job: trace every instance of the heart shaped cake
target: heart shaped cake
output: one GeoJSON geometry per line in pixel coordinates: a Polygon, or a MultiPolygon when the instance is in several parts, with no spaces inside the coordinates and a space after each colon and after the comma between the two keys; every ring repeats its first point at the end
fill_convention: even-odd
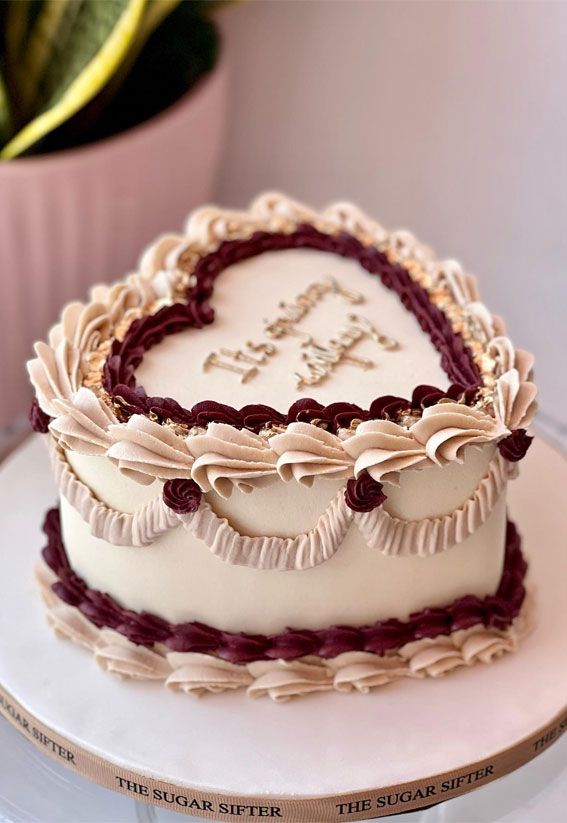
{"type": "Polygon", "coordinates": [[[208,207],[191,214],[184,234],[162,236],[142,257],[138,271],[113,285],[94,287],[87,303],[70,303],[28,367],[36,395],[31,414],[32,427],[45,435],[60,493],[60,506],[45,516],[47,543],[36,573],[54,632],[90,649],[101,666],[122,676],[161,681],[169,688],[198,695],[236,689],[278,700],[329,690],[366,692],[396,680],[435,677],[513,651],[532,623],[520,537],[506,516],[506,489],[532,439],[526,432],[536,410],[531,355],[512,346],[501,321],[479,301],[475,280],[454,261],[439,261],[408,232],[388,232],[350,204],[335,204],[319,214],[279,194],[265,194],[244,213],[208,207]]]}

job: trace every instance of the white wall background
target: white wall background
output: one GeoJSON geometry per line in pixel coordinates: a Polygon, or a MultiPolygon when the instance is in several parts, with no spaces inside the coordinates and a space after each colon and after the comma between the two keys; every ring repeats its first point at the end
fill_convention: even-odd
{"type": "Polygon", "coordinates": [[[334,199],[353,199],[388,227],[407,226],[444,256],[456,257],[478,275],[484,299],[493,310],[506,316],[509,333],[517,346],[535,351],[541,395],[541,422],[566,437],[567,274],[567,2],[415,2],[266,0],[233,7],[222,15],[227,53],[233,72],[229,136],[217,199],[225,205],[241,206],[261,190],[277,188],[319,207],[334,199]]]}

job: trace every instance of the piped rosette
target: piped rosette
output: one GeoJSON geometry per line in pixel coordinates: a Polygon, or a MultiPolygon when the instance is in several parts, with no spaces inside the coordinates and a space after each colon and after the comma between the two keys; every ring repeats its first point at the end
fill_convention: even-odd
{"type": "Polygon", "coordinates": [[[346,478],[352,475],[353,461],[345,450],[339,437],[309,423],[297,422],[289,425],[284,433],[277,434],[269,439],[269,445],[277,456],[277,471],[281,479],[286,483],[292,479],[308,487],[312,486],[316,477],[325,477],[346,478]]]}
{"type": "Polygon", "coordinates": [[[88,389],[81,387],[69,400],[53,399],[52,405],[56,415],[50,424],[50,431],[56,438],[61,446],[65,449],[92,456],[100,456],[106,454],[113,442],[112,434],[110,428],[118,422],[115,416],[107,404],[98,399],[93,392],[88,389]]]}
{"type": "Polygon", "coordinates": [[[210,423],[205,433],[190,437],[186,440],[187,448],[194,460],[191,473],[194,480],[204,492],[213,490],[223,498],[229,498],[234,488],[249,494],[253,489],[265,484],[276,477],[276,455],[265,439],[249,431],[236,429],[226,424],[210,423]]]}
{"type": "Polygon", "coordinates": [[[354,474],[356,478],[365,470],[376,482],[385,481],[396,484],[401,470],[418,467],[426,462],[426,455],[422,444],[415,439],[409,430],[392,421],[386,420],[375,420],[361,423],[356,429],[354,436],[343,441],[343,448],[354,461],[354,474]]]}
{"type": "Polygon", "coordinates": [[[451,462],[462,462],[465,446],[478,445],[498,440],[509,433],[503,422],[490,416],[483,411],[452,402],[443,402],[424,410],[421,419],[411,426],[410,432],[416,442],[421,444],[427,458],[437,465],[445,465],[451,462]]]}
{"type": "Polygon", "coordinates": [[[193,463],[193,458],[187,447],[187,440],[176,435],[172,431],[141,415],[133,415],[126,425],[113,425],[109,427],[113,442],[106,454],[122,473],[135,481],[145,485],[152,483],[157,478],[162,479],[191,478],[191,470],[193,463]]]}

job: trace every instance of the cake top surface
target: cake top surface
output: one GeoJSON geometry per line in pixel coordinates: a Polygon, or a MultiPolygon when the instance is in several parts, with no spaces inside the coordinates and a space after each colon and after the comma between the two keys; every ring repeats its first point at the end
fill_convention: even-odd
{"type": "Polygon", "coordinates": [[[89,302],[68,304],[46,343],[36,344],[36,359],[27,364],[37,397],[37,427],[50,430],[61,446],[85,453],[104,454],[140,479],[191,477],[193,462],[221,454],[232,478],[242,472],[258,477],[294,462],[329,460],[348,476],[351,462],[363,460],[355,475],[368,469],[368,449],[373,452],[375,480],[430,459],[439,464],[460,458],[467,443],[496,441],[517,452],[536,407],[531,355],[513,348],[502,323],[479,301],[475,280],[454,261],[439,261],[408,232],[388,232],[350,204],[337,204],[318,214],[280,194],[261,196],[246,213],[206,207],[190,215],[184,235],[164,235],[143,255],[138,272],[113,285],[94,287],[89,302]]]}
{"type": "Polygon", "coordinates": [[[239,407],[260,402],[283,410],[307,394],[325,406],[341,398],[367,408],[378,395],[391,394],[408,397],[419,382],[446,388],[450,381],[440,365],[440,355],[420,329],[417,319],[404,308],[396,294],[385,288],[356,261],[314,249],[298,248],[268,252],[226,267],[218,277],[211,303],[215,312],[215,321],[197,332],[193,328],[165,338],[160,345],[148,351],[136,372],[136,380],[149,394],[175,398],[182,405],[189,408],[204,398],[239,407]]]}

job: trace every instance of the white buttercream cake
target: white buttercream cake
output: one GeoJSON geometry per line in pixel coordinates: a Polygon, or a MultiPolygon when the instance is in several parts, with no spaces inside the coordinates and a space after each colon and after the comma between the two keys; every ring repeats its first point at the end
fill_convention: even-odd
{"type": "Polygon", "coordinates": [[[183,234],[162,236],[142,257],[137,271],[114,285],[94,287],[87,303],[71,303],[27,367],[37,395],[30,414],[33,427],[45,435],[60,493],[60,505],[45,516],[47,543],[36,571],[50,623],[58,634],[89,648],[103,667],[127,677],[160,680],[171,689],[198,694],[237,689],[282,700],[320,690],[367,691],[404,678],[434,677],[514,650],[530,625],[519,534],[506,517],[506,489],[530,443],[526,430],[536,411],[531,355],[512,346],[501,320],[480,303],[475,280],[454,261],[439,261],[407,231],[388,232],[350,204],[337,203],[319,214],[279,194],[266,194],[243,213],[208,207],[191,214],[183,234]]]}

